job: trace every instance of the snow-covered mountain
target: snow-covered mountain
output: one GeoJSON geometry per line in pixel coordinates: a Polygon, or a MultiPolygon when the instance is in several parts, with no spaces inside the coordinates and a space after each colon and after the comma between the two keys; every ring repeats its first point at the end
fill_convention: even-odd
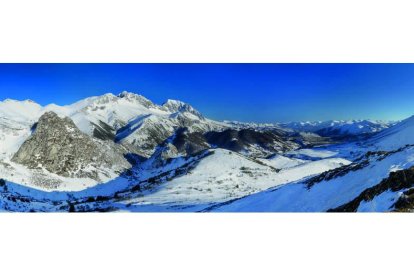
{"type": "Polygon", "coordinates": [[[132,165],[150,158],[155,155],[160,159],[155,163],[162,163],[168,159],[191,155],[210,148],[219,147],[227,148],[230,144],[239,139],[236,151],[251,155],[265,156],[277,151],[291,150],[300,146],[291,140],[284,140],[283,133],[273,133],[249,130],[249,137],[256,137],[248,140],[243,135],[227,137],[224,133],[231,128],[228,124],[207,119],[189,104],[176,100],[168,100],[162,105],[155,104],[143,96],[128,92],[123,92],[118,95],[108,93],[101,96],[90,97],[69,105],[61,106],[53,104],[42,106],[30,100],[23,101],[7,100],[0,102],[0,172],[5,179],[26,185],[39,186],[44,188],[74,190],[95,185],[115,178],[132,165]],[[214,137],[222,136],[221,141],[222,145],[216,145],[214,137]],[[111,156],[104,152],[119,152],[111,156]],[[74,182],[82,184],[74,186],[74,182]]]}
{"type": "Polygon", "coordinates": [[[115,95],[110,93],[85,99],[66,106],[51,105],[43,106],[29,100],[23,101],[7,100],[0,102],[0,210],[19,211],[205,211],[393,211],[408,211],[414,209],[414,201],[411,197],[414,186],[414,117],[397,123],[363,120],[295,123],[283,124],[260,124],[229,121],[219,122],[207,118],[189,104],[176,100],[168,100],[161,106],[140,95],[128,91],[115,95]]]}
{"type": "MultiPolygon", "coordinates": [[[[181,127],[187,127],[193,130],[207,130],[220,129],[225,126],[221,123],[206,119],[197,111],[189,105],[182,102],[170,100],[163,105],[157,105],[140,95],[128,92],[123,92],[116,96],[110,93],[100,96],[87,98],[73,104],[65,106],[60,106],[53,104],[42,107],[38,104],[32,101],[24,101],[6,100],[0,103],[0,121],[6,130],[8,124],[15,126],[17,122],[21,126],[30,126],[37,122],[41,115],[47,112],[52,111],[62,117],[66,116],[71,118],[79,129],[86,134],[102,139],[114,139],[121,141],[128,136],[129,141],[139,147],[141,146],[142,136],[148,136],[153,131],[159,130],[161,126],[164,130],[161,136],[160,130],[157,134],[162,139],[172,135],[174,128],[181,127]]],[[[152,152],[145,152],[147,156],[152,152]]]]}
{"type": "Polygon", "coordinates": [[[374,120],[332,120],[330,121],[299,122],[294,122],[282,124],[278,124],[282,127],[291,129],[296,131],[303,132],[312,132],[324,137],[340,137],[338,138],[366,135],[377,133],[393,125],[393,122],[389,122],[374,120]]]}

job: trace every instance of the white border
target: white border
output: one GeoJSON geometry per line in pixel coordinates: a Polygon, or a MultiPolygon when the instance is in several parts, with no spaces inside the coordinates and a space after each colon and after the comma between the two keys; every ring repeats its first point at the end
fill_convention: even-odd
{"type": "Polygon", "coordinates": [[[321,0],[291,0],[287,1],[273,0],[266,1],[224,0],[197,1],[191,0],[163,0],[141,1],[133,0],[103,1],[77,0],[68,1],[38,0],[21,0],[17,1],[2,1],[0,5],[0,23],[1,29],[0,60],[4,62],[224,62],[406,62],[414,60],[412,28],[413,24],[413,1],[351,0],[343,1],[321,0]]]}
{"type": "Polygon", "coordinates": [[[7,224],[2,224],[2,249],[0,255],[2,262],[0,270],[3,275],[194,275],[376,275],[396,275],[407,271],[407,267],[411,262],[411,248],[412,214],[362,214],[358,215],[310,214],[123,214],[35,214],[29,215],[11,214],[2,216],[1,221],[6,220],[7,224]]]}

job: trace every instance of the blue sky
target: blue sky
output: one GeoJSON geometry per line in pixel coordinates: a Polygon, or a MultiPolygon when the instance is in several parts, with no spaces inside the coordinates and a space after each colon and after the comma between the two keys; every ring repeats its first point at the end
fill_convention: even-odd
{"type": "Polygon", "coordinates": [[[178,99],[189,103],[208,117],[221,120],[226,119],[232,120],[264,122],[310,120],[347,119],[385,119],[392,120],[401,119],[414,115],[414,64],[0,64],[0,101],[9,98],[21,100],[31,99],[43,105],[51,103],[67,104],[89,96],[99,95],[109,92],[116,94],[125,90],[141,94],[160,105],[167,99],[178,99]]]}

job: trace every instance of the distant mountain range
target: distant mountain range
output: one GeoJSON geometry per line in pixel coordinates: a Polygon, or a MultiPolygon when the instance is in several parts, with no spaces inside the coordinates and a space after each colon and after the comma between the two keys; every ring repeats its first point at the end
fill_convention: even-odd
{"type": "Polygon", "coordinates": [[[42,106],[30,100],[23,101],[7,100],[0,102],[0,179],[0,209],[8,211],[251,211],[365,211],[410,210],[411,179],[400,176],[410,174],[413,165],[414,119],[410,118],[401,122],[389,122],[364,120],[262,124],[210,120],[189,104],[176,100],[168,100],[162,105],[155,104],[143,96],[128,92],[123,92],[118,95],[110,94],[88,98],[66,106],[50,105],[42,106]]]}
{"type": "Polygon", "coordinates": [[[381,131],[395,124],[397,122],[389,122],[374,120],[332,120],[328,121],[304,122],[295,122],[283,124],[280,124],[280,126],[298,131],[305,132],[312,132],[322,136],[343,138],[346,137],[357,137],[363,135],[370,135],[381,131]]]}

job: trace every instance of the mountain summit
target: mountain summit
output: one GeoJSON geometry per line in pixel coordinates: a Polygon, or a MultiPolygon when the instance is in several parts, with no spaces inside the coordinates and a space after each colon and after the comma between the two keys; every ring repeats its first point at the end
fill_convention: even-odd
{"type": "Polygon", "coordinates": [[[181,101],[168,99],[162,106],[165,108],[170,112],[173,113],[189,113],[197,117],[198,119],[203,120],[204,118],[201,114],[201,113],[196,110],[190,105],[181,101]]]}

